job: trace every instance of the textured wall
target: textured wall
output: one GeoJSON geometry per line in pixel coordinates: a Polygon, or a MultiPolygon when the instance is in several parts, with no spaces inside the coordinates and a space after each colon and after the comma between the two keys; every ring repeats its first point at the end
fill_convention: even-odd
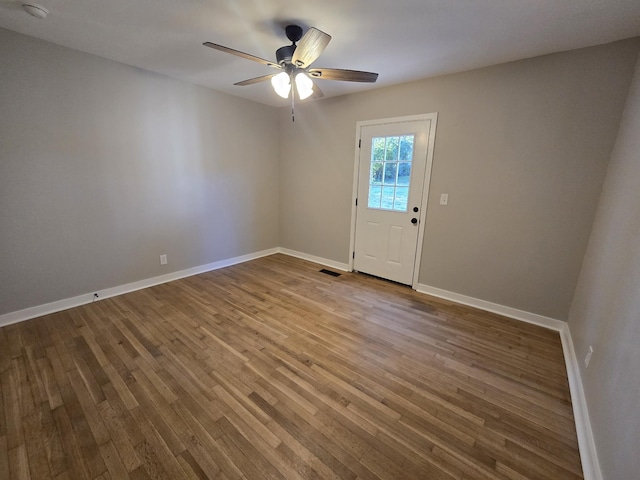
{"type": "Polygon", "coordinates": [[[640,467],[638,448],[640,443],[640,305],[640,56],[604,185],[587,251],[570,313],[569,324],[577,355],[603,476],[607,480],[637,478],[640,467]],[[594,347],[594,351],[589,368],[585,369],[583,361],[590,345],[594,347]]]}
{"type": "Polygon", "coordinates": [[[419,283],[566,321],[609,158],[614,143],[639,44],[637,39],[557,54],[317,102],[299,106],[294,124],[287,109],[281,109],[281,246],[341,262],[348,262],[355,131],[357,121],[433,112],[439,113],[420,278],[419,283]],[[443,208],[437,204],[440,193],[449,193],[449,205],[443,208]]]}
{"type": "Polygon", "coordinates": [[[0,314],[278,246],[278,127],[275,109],[0,29],[0,314]],[[167,253],[170,264],[160,268],[158,255],[167,253]]]}

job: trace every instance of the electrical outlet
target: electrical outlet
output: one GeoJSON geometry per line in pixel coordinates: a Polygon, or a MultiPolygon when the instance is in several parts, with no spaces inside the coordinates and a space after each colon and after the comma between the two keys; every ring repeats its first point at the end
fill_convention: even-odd
{"type": "Polygon", "coordinates": [[[585,358],[585,367],[588,368],[592,357],[593,352],[593,348],[590,344],[588,351],[588,352],[585,358]]]}
{"type": "Polygon", "coordinates": [[[448,194],[444,193],[440,195],[440,205],[442,205],[444,206],[448,205],[448,194]]]}
{"type": "Polygon", "coordinates": [[[163,254],[161,255],[160,256],[160,265],[166,265],[168,263],[168,259],[167,254],[163,254]]]}

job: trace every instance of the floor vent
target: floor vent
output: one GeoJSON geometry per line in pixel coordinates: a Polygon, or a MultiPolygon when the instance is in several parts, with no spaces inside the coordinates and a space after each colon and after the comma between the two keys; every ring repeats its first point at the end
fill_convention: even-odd
{"type": "Polygon", "coordinates": [[[342,274],[326,269],[321,269],[320,272],[323,273],[336,277],[342,276],[340,275],[342,274]]]}

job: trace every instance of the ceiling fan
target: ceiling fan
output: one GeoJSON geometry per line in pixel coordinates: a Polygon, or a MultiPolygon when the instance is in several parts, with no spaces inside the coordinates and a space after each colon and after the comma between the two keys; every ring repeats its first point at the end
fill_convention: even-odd
{"type": "Polygon", "coordinates": [[[313,83],[312,79],[339,80],[343,81],[372,83],[377,80],[378,74],[364,71],[324,68],[311,68],[311,64],[319,57],[331,40],[331,36],[313,27],[309,28],[304,35],[301,27],[297,25],[288,25],[285,29],[286,36],[293,44],[279,48],[276,52],[276,62],[271,61],[227,47],[209,42],[202,44],[208,47],[266,65],[279,71],[279,73],[274,73],[238,82],[233,85],[244,86],[270,80],[276,93],[283,98],[288,98],[295,82],[295,88],[291,96],[293,113],[294,98],[296,94],[301,101],[313,95],[315,97],[323,97],[322,91],[313,83]]]}

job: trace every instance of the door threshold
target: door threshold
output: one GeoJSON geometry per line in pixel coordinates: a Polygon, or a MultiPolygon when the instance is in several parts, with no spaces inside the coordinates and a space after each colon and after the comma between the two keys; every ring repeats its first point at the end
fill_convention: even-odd
{"type": "Polygon", "coordinates": [[[389,279],[371,274],[354,270],[354,273],[357,273],[371,278],[380,280],[397,285],[399,286],[412,288],[412,286],[408,284],[406,284],[389,279]]]}

